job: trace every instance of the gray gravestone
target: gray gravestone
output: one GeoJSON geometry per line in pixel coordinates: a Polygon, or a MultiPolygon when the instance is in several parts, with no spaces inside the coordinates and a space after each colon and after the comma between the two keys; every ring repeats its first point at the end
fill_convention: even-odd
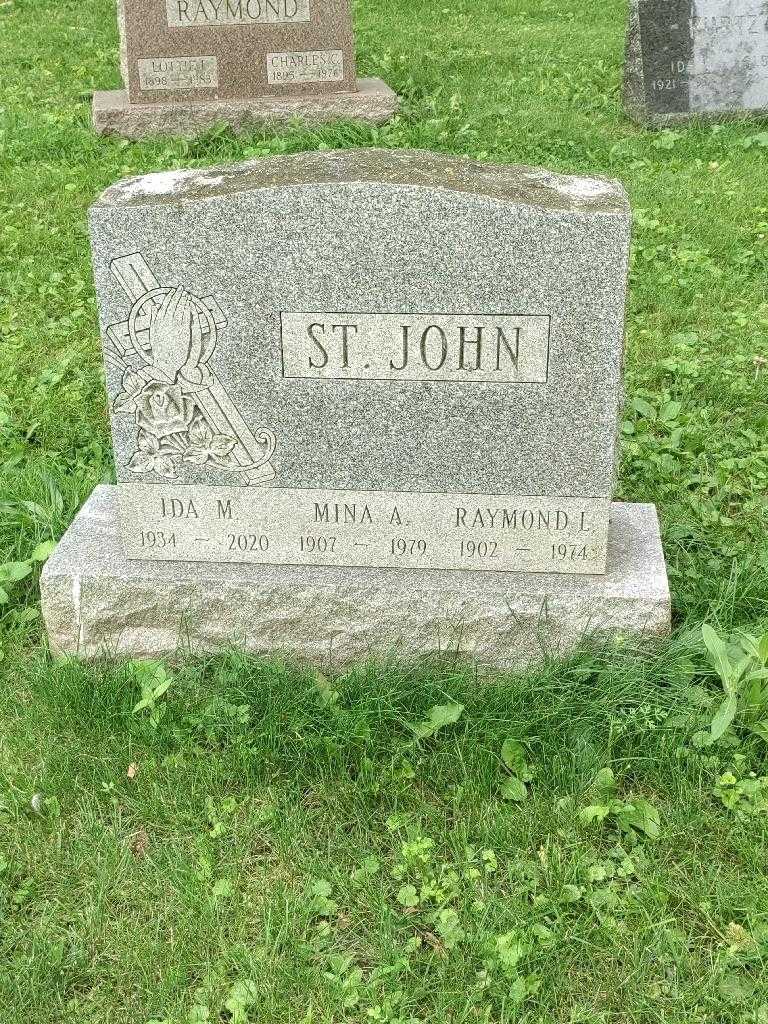
{"type": "Polygon", "coordinates": [[[378,79],[357,80],[350,0],[118,0],[121,67],[125,90],[95,94],[93,111],[96,130],[136,138],[157,132],[192,136],[221,121],[237,129],[259,122],[301,116],[317,122],[336,117],[381,121],[394,114],[398,102],[393,92],[378,79]]]}
{"type": "MultiPolygon", "coordinates": [[[[227,631],[224,593],[234,579],[255,595],[246,608],[257,637],[240,637],[259,650],[275,646],[317,656],[333,641],[341,654],[358,654],[361,644],[423,646],[425,630],[459,622],[497,637],[482,650],[495,661],[530,653],[530,635],[544,606],[555,609],[550,632],[571,645],[587,627],[664,630],[670,606],[655,519],[645,506],[624,506],[618,515],[625,537],[610,537],[618,423],[622,399],[622,360],[630,213],[624,190],[615,182],[561,176],[527,168],[496,167],[420,152],[354,151],[278,158],[201,172],[174,172],[125,181],[109,189],[91,210],[91,234],[112,420],[120,516],[111,495],[91,502],[91,514],[104,516],[104,565],[91,571],[98,617],[80,605],[75,620],[88,623],[91,647],[114,638],[115,623],[143,650],[178,631],[180,610],[158,623],[156,602],[186,592],[208,643],[227,631]],[[397,587],[432,596],[410,626],[381,620],[397,587]],[[285,607],[290,594],[328,606],[299,628],[285,607]],[[497,625],[515,604],[519,638],[497,625]],[[148,600],[153,624],[128,620],[148,600]]],[[[84,533],[81,525],[46,569],[50,596],[57,570],[68,579],[84,533]]],[[[48,624],[68,618],[50,597],[48,624]]],[[[61,630],[52,629],[57,647],[72,646],[61,630]]]]}
{"type": "Polygon", "coordinates": [[[669,124],[695,116],[710,117],[768,112],[768,7],[753,0],[631,0],[625,81],[625,104],[630,115],[637,120],[658,125],[669,124]]]}

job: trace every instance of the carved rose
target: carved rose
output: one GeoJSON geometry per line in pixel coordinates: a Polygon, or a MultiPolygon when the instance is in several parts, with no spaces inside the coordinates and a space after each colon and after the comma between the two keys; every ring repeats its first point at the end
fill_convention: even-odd
{"type": "Polygon", "coordinates": [[[185,397],[180,386],[156,382],[149,382],[136,398],[136,421],[139,427],[160,438],[177,433],[185,432],[191,423],[194,413],[194,403],[185,397]]]}

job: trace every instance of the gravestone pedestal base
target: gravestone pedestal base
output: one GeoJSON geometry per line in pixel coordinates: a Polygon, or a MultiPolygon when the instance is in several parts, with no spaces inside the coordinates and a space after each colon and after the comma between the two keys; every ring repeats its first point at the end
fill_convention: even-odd
{"type": "Polygon", "coordinates": [[[572,649],[587,633],[663,636],[670,630],[670,597],[655,508],[650,505],[613,504],[606,576],[305,567],[126,560],[118,534],[116,488],[102,485],[95,490],[45,566],[41,583],[43,612],[53,652],[93,657],[104,653],[140,657],[166,656],[179,650],[210,651],[232,643],[260,653],[278,652],[337,665],[372,654],[408,657],[437,651],[462,653],[486,666],[519,666],[572,649]]]}
{"type": "Polygon", "coordinates": [[[318,124],[340,119],[380,124],[391,118],[399,110],[400,99],[381,79],[358,79],[358,91],[296,96],[263,96],[247,100],[224,100],[200,102],[175,102],[144,104],[130,104],[125,90],[93,93],[93,125],[98,134],[115,135],[134,140],[156,135],[169,135],[191,139],[221,123],[240,133],[265,124],[298,118],[311,124],[318,124]]]}

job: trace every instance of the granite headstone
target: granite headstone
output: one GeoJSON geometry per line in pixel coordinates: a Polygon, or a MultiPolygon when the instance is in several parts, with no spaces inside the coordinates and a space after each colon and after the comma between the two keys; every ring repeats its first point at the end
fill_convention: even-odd
{"type": "Polygon", "coordinates": [[[625,104],[630,116],[639,121],[662,126],[697,116],[706,118],[768,113],[768,6],[753,0],[632,0],[625,77],[625,104]]]}
{"type": "Polygon", "coordinates": [[[301,115],[320,122],[334,116],[383,121],[395,111],[398,101],[390,89],[377,79],[357,80],[350,0],[118,0],[121,66],[125,90],[94,95],[94,122],[97,130],[135,137],[158,132],[192,135],[221,120],[238,129],[254,122],[301,115]]]}
{"type": "MultiPolygon", "coordinates": [[[[107,190],[91,210],[91,234],[115,452],[118,496],[96,496],[82,514],[100,516],[105,564],[90,570],[96,611],[84,612],[81,566],[77,634],[80,647],[96,644],[132,635],[134,651],[168,647],[187,596],[201,643],[244,624],[227,618],[228,588],[250,591],[248,645],[317,656],[332,646],[347,657],[382,644],[420,650],[461,623],[469,650],[497,663],[528,657],[545,606],[556,647],[571,644],[588,628],[663,631],[669,624],[669,599],[654,513],[645,506],[612,506],[620,409],[630,213],[625,191],[615,182],[488,165],[420,152],[368,150],[276,158],[205,171],[173,172],[124,181],[107,190]],[[391,596],[422,593],[423,614],[416,608],[392,620],[391,596]],[[311,618],[297,624],[290,599],[311,618]]],[[[50,596],[48,627],[58,647],[72,646],[71,588],[64,582],[65,611],[50,596]]],[[[70,580],[83,523],[46,568],[48,595],[55,595],[54,578],[70,580]]]]}

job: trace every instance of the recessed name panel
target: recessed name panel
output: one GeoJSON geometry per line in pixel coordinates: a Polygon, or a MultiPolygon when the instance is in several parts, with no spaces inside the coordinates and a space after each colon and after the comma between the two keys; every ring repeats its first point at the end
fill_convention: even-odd
{"type": "Polygon", "coordinates": [[[179,56],[175,57],[143,58],[138,60],[139,83],[142,90],[173,91],[180,91],[199,88],[215,88],[219,85],[217,57],[213,56],[188,57],[179,56]]]}
{"type": "Polygon", "coordinates": [[[137,484],[119,487],[125,550],[129,558],[186,561],[244,562],[262,564],[439,569],[443,570],[604,574],[609,504],[608,498],[563,497],[557,498],[382,491],[322,490],[295,488],[234,488],[137,484]]]}
{"type": "Polygon", "coordinates": [[[283,311],[281,315],[283,374],[286,378],[303,378],[395,381],[400,380],[506,383],[546,383],[548,375],[550,317],[545,315],[331,312],[305,312],[283,311]]]}
{"type": "Polygon", "coordinates": [[[267,79],[269,84],[288,84],[308,82],[342,81],[344,76],[343,50],[316,50],[312,51],[268,53],[266,57],[267,79]]]}
{"type": "Polygon", "coordinates": [[[310,22],[310,0],[166,0],[167,19],[169,27],[173,28],[261,24],[286,24],[310,22]]]}

